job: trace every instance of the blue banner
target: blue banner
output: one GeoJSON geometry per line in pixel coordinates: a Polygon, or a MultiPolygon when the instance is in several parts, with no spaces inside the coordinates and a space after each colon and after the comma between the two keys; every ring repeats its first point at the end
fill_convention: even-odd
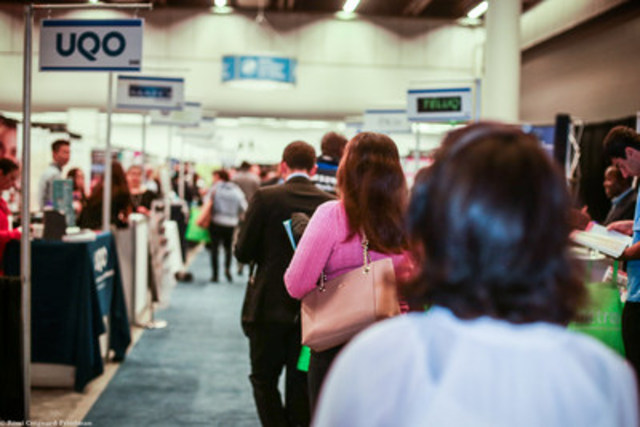
{"type": "Polygon", "coordinates": [[[294,84],[296,83],[295,72],[297,61],[293,58],[269,56],[244,56],[231,55],[222,57],[222,82],[250,80],[257,81],[263,81],[294,84]]]}

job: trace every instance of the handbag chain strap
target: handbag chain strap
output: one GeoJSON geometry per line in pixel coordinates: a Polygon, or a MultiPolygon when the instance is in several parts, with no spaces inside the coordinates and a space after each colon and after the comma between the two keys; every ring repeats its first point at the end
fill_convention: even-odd
{"type": "Polygon", "coordinates": [[[361,245],[363,249],[363,274],[367,274],[370,270],[370,266],[371,262],[369,252],[369,244],[368,240],[366,236],[363,231],[363,238],[361,244],[361,245]]]}
{"type": "MultiPolygon", "coordinates": [[[[363,236],[361,244],[363,251],[363,274],[367,274],[370,270],[371,261],[369,251],[369,242],[363,230],[363,236]]],[[[319,292],[325,292],[326,288],[325,284],[327,279],[324,269],[321,273],[319,282],[317,286],[319,292]]]]}

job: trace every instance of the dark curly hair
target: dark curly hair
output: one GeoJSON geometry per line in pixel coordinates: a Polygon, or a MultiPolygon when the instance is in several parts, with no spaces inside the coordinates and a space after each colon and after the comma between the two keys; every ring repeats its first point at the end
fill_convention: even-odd
{"type": "Polygon", "coordinates": [[[458,318],[468,319],[485,315],[515,323],[542,321],[565,324],[578,315],[578,310],[586,303],[587,295],[576,265],[569,253],[569,230],[568,222],[569,200],[562,174],[533,136],[526,135],[518,128],[502,124],[486,122],[474,124],[448,134],[436,155],[434,163],[414,188],[408,214],[409,239],[417,245],[416,256],[420,263],[420,275],[403,289],[404,295],[414,303],[439,305],[451,309],[458,318]]]}

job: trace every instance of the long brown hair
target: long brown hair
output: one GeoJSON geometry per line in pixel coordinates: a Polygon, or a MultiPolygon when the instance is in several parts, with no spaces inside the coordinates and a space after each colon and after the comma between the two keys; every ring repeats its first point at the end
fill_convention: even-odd
{"type": "Polygon", "coordinates": [[[346,212],[352,235],[361,230],[365,232],[371,249],[385,253],[400,253],[407,245],[403,221],[408,197],[406,181],[400,162],[398,150],[393,140],[386,135],[369,132],[364,132],[357,135],[348,142],[337,172],[337,183],[346,212]]]}

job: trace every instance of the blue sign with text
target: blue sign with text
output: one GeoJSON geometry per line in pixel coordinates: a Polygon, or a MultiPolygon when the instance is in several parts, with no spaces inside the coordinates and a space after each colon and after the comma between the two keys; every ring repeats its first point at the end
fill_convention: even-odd
{"type": "Polygon", "coordinates": [[[242,56],[231,55],[222,57],[222,82],[250,80],[257,81],[265,81],[281,83],[295,84],[296,80],[295,76],[296,60],[291,58],[261,55],[249,56],[242,56]]]}

